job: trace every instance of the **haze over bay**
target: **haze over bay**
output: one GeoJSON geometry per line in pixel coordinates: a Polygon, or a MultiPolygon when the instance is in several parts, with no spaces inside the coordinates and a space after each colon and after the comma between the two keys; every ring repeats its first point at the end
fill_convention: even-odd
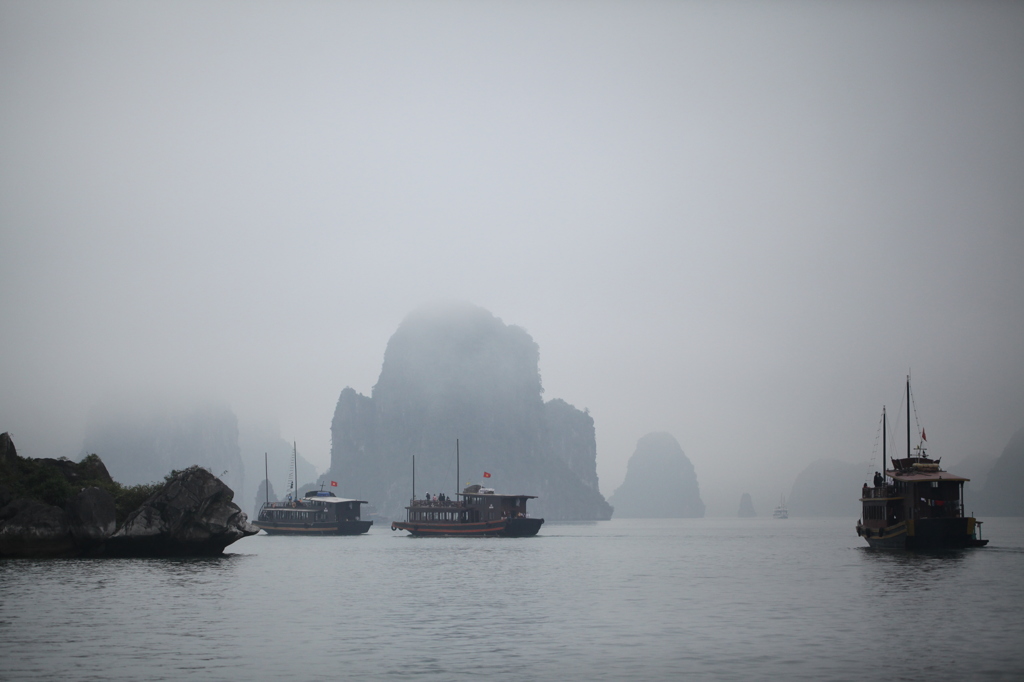
{"type": "Polygon", "coordinates": [[[905,374],[912,369],[918,413],[935,454],[951,464],[976,454],[998,455],[1024,420],[1024,194],[1024,6],[1018,3],[871,4],[598,3],[33,3],[0,2],[0,313],[0,415],[24,456],[77,456],[90,410],[109,399],[152,394],[223,400],[244,420],[270,424],[322,470],[329,464],[331,415],[343,387],[369,394],[379,375],[385,346],[404,316],[427,301],[466,300],[527,331],[538,344],[545,399],[561,398],[594,417],[601,491],[607,498],[621,482],[638,439],[652,431],[672,433],[695,466],[709,515],[733,515],[743,490],[763,509],[811,462],[822,457],[868,462],[882,404],[898,406],[905,374]]]}

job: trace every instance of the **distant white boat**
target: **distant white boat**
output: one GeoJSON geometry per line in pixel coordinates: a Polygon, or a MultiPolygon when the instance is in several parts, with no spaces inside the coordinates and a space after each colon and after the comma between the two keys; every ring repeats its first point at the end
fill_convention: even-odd
{"type": "Polygon", "coordinates": [[[788,509],[786,505],[785,498],[786,497],[782,496],[779,504],[774,510],[773,514],[773,518],[780,519],[788,519],[788,509]]]}

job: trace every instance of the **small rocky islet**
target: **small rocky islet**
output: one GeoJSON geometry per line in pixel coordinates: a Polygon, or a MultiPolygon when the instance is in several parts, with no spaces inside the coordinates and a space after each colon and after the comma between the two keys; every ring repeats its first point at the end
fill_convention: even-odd
{"type": "Polygon", "coordinates": [[[218,556],[232,543],[259,531],[233,501],[234,492],[210,472],[198,466],[171,472],[162,483],[124,487],[112,479],[100,458],[92,453],[77,463],[67,459],[32,459],[19,456],[8,433],[0,435],[0,558],[33,557],[163,557],[218,556]]]}

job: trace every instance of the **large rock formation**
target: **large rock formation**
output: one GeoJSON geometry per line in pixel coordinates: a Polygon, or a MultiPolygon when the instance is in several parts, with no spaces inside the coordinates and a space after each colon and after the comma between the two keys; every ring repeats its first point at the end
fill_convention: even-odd
{"type": "MultiPolygon", "coordinates": [[[[241,490],[244,482],[244,468],[240,453],[237,417],[225,404],[207,401],[166,397],[135,397],[131,399],[111,399],[95,407],[87,425],[81,455],[100,453],[114,478],[127,485],[146,484],[161,480],[168,471],[179,470],[197,464],[213,471],[233,489],[241,490]]],[[[261,468],[257,478],[263,478],[261,468]]]]}
{"type": "Polygon", "coordinates": [[[163,488],[146,500],[107,541],[107,553],[111,555],[136,556],[208,556],[221,554],[226,546],[244,537],[259,532],[257,528],[248,523],[246,514],[232,501],[233,491],[207,470],[196,466],[172,475],[163,488]]]}
{"type": "Polygon", "coordinates": [[[531,513],[551,519],[608,519],[612,510],[598,490],[594,425],[590,415],[560,400],[542,401],[538,346],[524,329],[507,325],[483,309],[465,303],[417,310],[403,321],[388,343],[380,376],[369,398],[348,387],[341,392],[332,423],[332,458],[329,478],[338,481],[341,494],[370,501],[382,515],[399,519],[412,493],[412,459],[415,455],[417,492],[454,493],[470,482],[481,482],[485,470],[493,476],[487,481],[500,492],[538,495],[539,499],[531,502],[531,513]],[[456,481],[456,439],[461,446],[461,481],[456,481]]]}
{"type": "Polygon", "coordinates": [[[699,488],[694,467],[674,437],[667,432],[655,432],[643,436],[638,442],[634,453],[628,462],[625,480],[609,499],[619,518],[698,518],[704,516],[705,507],[700,497],[699,488]]]}
{"type": "Polygon", "coordinates": [[[838,460],[819,460],[808,465],[796,478],[787,505],[790,516],[845,516],[856,520],[861,514],[860,494],[862,485],[867,481],[866,475],[869,473],[866,464],[854,464],[838,460]]]}
{"type": "Polygon", "coordinates": [[[231,542],[258,531],[232,501],[233,492],[208,471],[195,466],[168,476],[163,485],[125,487],[111,480],[98,456],[91,454],[78,463],[67,460],[19,458],[8,435],[1,434],[0,442],[0,557],[92,556],[180,556],[219,554],[231,542]],[[130,514],[121,529],[117,530],[118,504],[138,504],[140,493],[148,496],[142,506],[130,514]]]}
{"type": "Polygon", "coordinates": [[[968,511],[975,508],[979,515],[1002,516],[1024,516],[1024,497],[1021,493],[1021,487],[1024,482],[1024,427],[1014,434],[989,472],[984,488],[980,492],[974,493],[973,499],[965,499],[968,511]]]}

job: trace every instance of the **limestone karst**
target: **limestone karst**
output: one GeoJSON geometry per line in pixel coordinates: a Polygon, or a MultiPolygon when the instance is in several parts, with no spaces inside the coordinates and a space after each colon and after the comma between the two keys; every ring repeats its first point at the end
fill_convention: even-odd
{"type": "Polygon", "coordinates": [[[544,402],[539,366],[539,346],[523,328],[506,324],[486,310],[468,303],[423,307],[407,315],[388,342],[379,378],[369,397],[346,387],[340,394],[332,423],[332,451],[330,476],[348,496],[369,500],[381,515],[399,518],[412,493],[412,463],[415,456],[417,495],[425,492],[454,494],[470,483],[482,483],[484,471],[492,475],[486,482],[500,492],[530,494],[540,498],[530,503],[531,513],[550,519],[608,519],[612,510],[597,488],[595,423],[588,413],[557,399],[544,402]],[[456,440],[458,440],[461,466],[457,482],[456,440]]]}

